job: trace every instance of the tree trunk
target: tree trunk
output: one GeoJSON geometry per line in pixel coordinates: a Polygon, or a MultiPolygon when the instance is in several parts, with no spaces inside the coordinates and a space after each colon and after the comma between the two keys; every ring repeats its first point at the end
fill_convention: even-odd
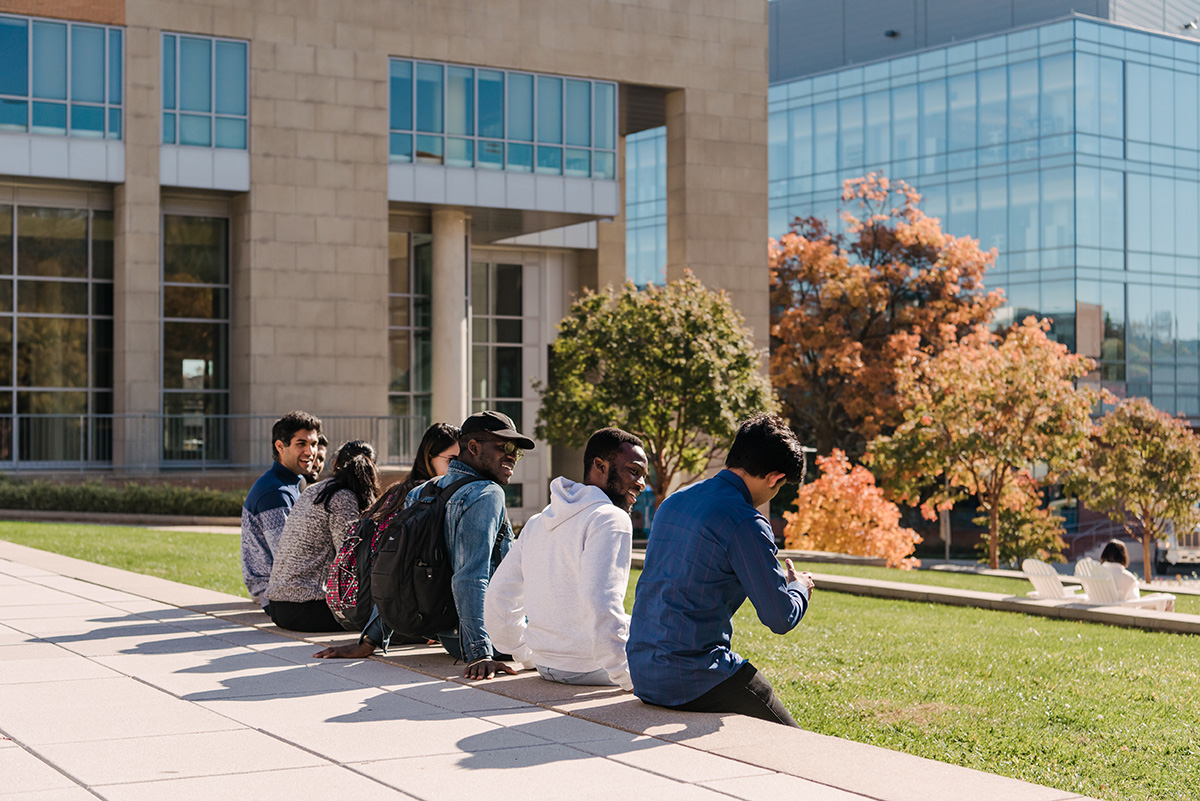
{"type": "Polygon", "coordinates": [[[1151,544],[1156,539],[1143,527],[1142,537],[1143,553],[1143,557],[1144,561],[1143,565],[1144,579],[1148,584],[1152,579],[1152,567],[1151,544]]]}
{"type": "Polygon", "coordinates": [[[999,514],[999,510],[998,503],[992,503],[988,511],[989,523],[989,567],[992,569],[998,569],[999,514]]]}

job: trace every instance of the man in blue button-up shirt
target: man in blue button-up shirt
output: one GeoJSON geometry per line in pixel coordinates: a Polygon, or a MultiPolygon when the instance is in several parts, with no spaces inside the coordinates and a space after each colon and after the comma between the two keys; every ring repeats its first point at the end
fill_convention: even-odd
{"type": "Polygon", "coordinates": [[[809,573],[796,573],[788,559],[785,572],[778,563],[773,532],[767,519],[755,508],[770,502],[785,482],[800,482],[804,472],[804,451],[791,430],[779,415],[759,414],[742,424],[726,459],[726,469],[714,477],[678,491],[664,501],[654,516],[642,575],[637,585],[627,652],[635,694],[646,703],[689,711],[735,712],[793,726],[797,725],[754,666],[731,650],[732,616],[749,596],[763,624],[779,635],[794,629],[807,610],[814,583],[809,573]]]}

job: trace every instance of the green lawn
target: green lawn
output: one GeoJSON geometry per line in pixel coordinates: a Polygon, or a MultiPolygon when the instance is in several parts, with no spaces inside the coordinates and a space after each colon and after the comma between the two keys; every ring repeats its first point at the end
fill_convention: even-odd
{"type": "Polygon", "coordinates": [[[240,542],[238,537],[226,534],[167,532],[128,527],[8,522],[0,522],[0,539],[89,561],[237,595],[247,595],[240,573],[240,542]]]}
{"type": "MultiPolygon", "coordinates": [[[[764,671],[799,722],[807,729],[996,773],[1112,801],[1200,799],[1200,774],[1192,772],[1200,753],[1200,638],[1156,633],[968,608],[875,599],[831,592],[818,592],[808,617],[788,636],[774,636],[758,623],[748,603],[735,618],[734,647],[764,671]]],[[[166,533],[117,527],[0,523],[0,538],[85,559],[241,595],[237,536],[166,533]]],[[[913,573],[821,564],[808,569],[1023,594],[1025,581],[924,571],[913,573]]],[[[626,604],[632,605],[635,570],[626,604]]]]}

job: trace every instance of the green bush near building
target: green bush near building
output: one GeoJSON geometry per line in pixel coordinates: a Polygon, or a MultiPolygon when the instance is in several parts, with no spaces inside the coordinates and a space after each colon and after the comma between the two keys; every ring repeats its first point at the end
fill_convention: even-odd
{"type": "Polygon", "coordinates": [[[127,483],[122,487],[105,485],[95,480],[77,484],[60,484],[39,480],[29,481],[0,478],[0,509],[48,511],[121,513],[161,515],[218,517],[239,517],[245,493],[167,485],[127,483]]]}

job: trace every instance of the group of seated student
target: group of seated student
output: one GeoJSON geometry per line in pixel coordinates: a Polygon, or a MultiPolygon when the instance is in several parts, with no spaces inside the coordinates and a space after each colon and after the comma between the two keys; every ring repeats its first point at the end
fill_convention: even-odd
{"type": "MultiPolygon", "coordinates": [[[[408,478],[378,497],[377,473],[367,443],[347,443],[335,454],[333,476],[306,489],[286,525],[265,597],[277,625],[304,631],[341,631],[328,609],[320,612],[321,585],[340,540],[355,517],[371,515],[381,525],[393,512],[418,500],[426,481],[439,488],[470,477],[447,502],[444,535],[453,566],[452,589],[459,620],[457,629],[426,633],[464,665],[464,678],[486,679],[524,667],[558,683],[620,687],[649,704],[684,710],[740,713],[795,727],[769,682],[731,648],[732,615],[749,598],[764,625],[780,635],[795,627],[807,611],[813,589],[812,575],[795,571],[789,559],[781,568],[770,523],[760,511],[786,483],[797,483],[804,477],[804,451],[782,417],[758,414],[742,424],[729,451],[724,471],[669,495],[654,517],[631,617],[623,611],[634,535],[629,512],[645,487],[650,464],[641,439],[616,427],[597,430],[586,444],[583,483],[559,477],[550,482],[551,503],[528,520],[517,540],[507,516],[504,491],[523,452],[535,446],[505,414],[488,410],[469,416],[459,429],[440,423],[427,430],[408,478]]],[[[398,642],[376,609],[356,642],[322,649],[316,658],[362,658],[398,642]]]]}

